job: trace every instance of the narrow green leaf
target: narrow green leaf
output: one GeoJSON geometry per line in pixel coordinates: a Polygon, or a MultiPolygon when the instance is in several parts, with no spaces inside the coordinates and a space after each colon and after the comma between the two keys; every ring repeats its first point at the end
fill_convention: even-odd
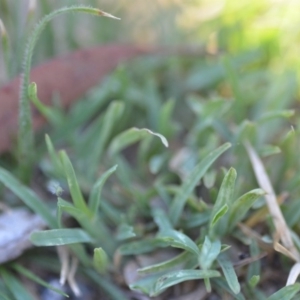
{"type": "MultiPolygon", "coordinates": [[[[225,215],[231,205],[233,201],[234,188],[237,175],[236,171],[234,168],[230,168],[223,180],[220,188],[216,202],[213,207],[212,214],[211,212],[210,231],[214,225],[219,221],[221,217],[225,215]]],[[[224,224],[225,226],[228,224],[224,224]]]]}
{"type": "Polygon", "coordinates": [[[150,135],[151,136],[156,136],[160,138],[165,147],[168,147],[168,142],[166,138],[162,135],[158,133],[153,132],[150,130],[145,128],[141,129],[135,128],[131,128],[116,136],[111,143],[108,151],[110,154],[112,156],[129,146],[140,140],[144,139],[150,135]]]}
{"type": "Polygon", "coordinates": [[[295,111],[293,110],[281,110],[279,111],[274,111],[265,113],[259,118],[258,123],[260,123],[260,124],[267,121],[271,120],[275,118],[288,118],[292,117],[295,113],[295,111]]]}
{"type": "Polygon", "coordinates": [[[65,212],[72,216],[73,217],[77,220],[84,218],[85,214],[71,203],[70,203],[59,197],[58,196],[57,209],[57,221],[60,228],[62,227],[62,213],[65,212]]]}
{"type": "Polygon", "coordinates": [[[153,288],[158,278],[159,279],[161,275],[162,274],[152,274],[152,275],[145,277],[144,277],[129,285],[129,288],[132,290],[138,291],[143,293],[149,295],[153,292],[153,288]]]}
{"type": "Polygon", "coordinates": [[[125,244],[120,247],[119,250],[122,255],[135,255],[152,252],[154,250],[163,246],[167,246],[166,244],[157,239],[143,239],[145,240],[130,242],[125,244]]]}
{"type": "Polygon", "coordinates": [[[116,170],[117,169],[117,165],[115,165],[104,173],[97,181],[92,188],[89,199],[88,204],[89,208],[93,213],[95,216],[98,212],[98,210],[100,203],[100,198],[103,186],[108,178],[109,178],[111,174],[113,174],[116,170]]]}
{"type": "Polygon", "coordinates": [[[45,140],[48,152],[52,163],[55,171],[56,171],[58,175],[63,174],[62,169],[62,164],[60,159],[58,155],[48,134],[45,135],[45,140]]]}
{"type": "Polygon", "coordinates": [[[159,294],[167,288],[175,285],[182,282],[190,280],[214,278],[214,277],[218,277],[221,275],[218,271],[212,270],[179,270],[168,273],[162,276],[157,280],[155,284],[152,292],[149,297],[157,296],[159,294]]]}
{"type": "Polygon", "coordinates": [[[131,226],[127,224],[123,223],[121,223],[118,227],[116,239],[119,240],[125,240],[136,236],[136,234],[134,232],[134,228],[131,226]]]}
{"type": "Polygon", "coordinates": [[[173,111],[174,111],[175,101],[171,99],[172,100],[169,100],[163,105],[159,114],[158,127],[158,131],[168,137],[172,136],[172,135],[176,129],[176,125],[175,127],[174,124],[171,119],[173,111]]]}
{"type": "Polygon", "coordinates": [[[41,216],[48,225],[53,228],[57,227],[57,223],[55,218],[52,214],[51,211],[34,192],[25,186],[15,178],[6,170],[0,167],[0,181],[15,194],[31,209],[37,214],[41,216]]]}
{"type": "Polygon", "coordinates": [[[13,268],[18,272],[29,279],[37,283],[42,286],[46,287],[46,288],[51,290],[57,293],[66,297],[70,297],[67,294],[60,290],[52,286],[43,280],[39,277],[38,277],[33,273],[27,269],[23,268],[21,265],[17,264],[13,264],[13,268]]]}
{"type": "Polygon", "coordinates": [[[224,204],[224,206],[220,208],[220,210],[216,212],[211,222],[211,225],[212,227],[227,213],[228,209],[228,205],[226,204],[224,204]]]}
{"type": "Polygon", "coordinates": [[[28,91],[28,96],[29,98],[41,114],[54,126],[60,126],[63,122],[63,117],[62,111],[60,111],[52,107],[47,106],[39,100],[38,96],[37,95],[37,86],[35,82],[31,82],[33,83],[29,84],[28,91]]]}
{"type": "Polygon", "coordinates": [[[25,287],[22,284],[12,273],[2,267],[1,269],[0,267],[0,274],[5,284],[16,300],[34,300],[33,296],[29,294],[29,293],[25,287]]]}
{"type": "Polygon", "coordinates": [[[173,247],[183,249],[192,253],[193,253],[198,256],[200,253],[200,251],[197,245],[186,235],[178,231],[170,229],[168,229],[161,232],[157,235],[157,238],[163,241],[167,244],[173,247]]]}
{"type": "Polygon", "coordinates": [[[91,213],[90,212],[87,206],[82,194],[77,180],[76,175],[71,162],[66,152],[64,151],[60,151],[60,156],[67,181],[72,198],[75,207],[87,214],[91,213]]]}
{"type": "Polygon", "coordinates": [[[291,300],[300,290],[300,283],[295,283],[295,284],[283,287],[278,291],[269,297],[268,298],[267,300],[291,300]]]}
{"type": "Polygon", "coordinates": [[[254,189],[245,194],[235,201],[232,207],[231,213],[229,219],[229,229],[232,229],[238,222],[242,220],[250,208],[251,208],[255,201],[265,194],[265,192],[261,189],[254,189]]]}
{"type": "MultiPolygon", "coordinates": [[[[93,147],[93,151],[89,154],[88,159],[88,171],[91,177],[95,175],[105,148],[106,147],[111,134],[119,119],[122,117],[124,109],[124,103],[115,101],[111,103],[105,113],[102,125],[99,131],[99,137],[94,135],[93,139],[95,140],[93,147]]],[[[98,128],[97,129],[98,132],[98,128]]]]}
{"type": "Polygon", "coordinates": [[[184,223],[185,228],[190,228],[199,227],[207,223],[210,219],[210,212],[208,209],[207,211],[199,213],[192,214],[192,215],[188,217],[186,221],[184,223]]]}
{"type": "Polygon", "coordinates": [[[182,211],[187,200],[194,188],[198,185],[200,180],[204,175],[208,169],[217,158],[231,146],[230,143],[225,143],[220,147],[208,154],[199,164],[195,166],[191,173],[181,186],[180,189],[172,203],[170,207],[169,216],[172,224],[176,226],[182,213],[182,211]]]}
{"type": "Polygon", "coordinates": [[[180,254],[169,260],[159,263],[149,266],[139,269],[138,268],[138,273],[142,275],[146,275],[151,273],[155,273],[169,270],[169,269],[183,265],[188,261],[195,258],[195,256],[191,253],[187,251],[185,251],[180,254]]]}
{"type": "MultiPolygon", "coordinates": [[[[254,260],[253,263],[252,261],[248,267],[246,278],[248,281],[254,276],[259,276],[261,273],[261,261],[259,260],[254,260]]],[[[260,249],[256,241],[253,239],[250,245],[250,253],[251,257],[255,257],[259,256],[260,252],[260,249]]]]}
{"type": "Polygon", "coordinates": [[[157,209],[153,209],[152,214],[153,218],[155,222],[159,228],[160,231],[169,230],[167,229],[172,229],[172,226],[169,220],[167,215],[166,214],[162,209],[156,208],[157,209]]]}
{"type": "Polygon", "coordinates": [[[223,272],[229,286],[230,287],[234,294],[236,294],[240,293],[241,288],[236,274],[232,264],[230,260],[223,254],[219,256],[217,260],[222,269],[223,272]]]}
{"type": "Polygon", "coordinates": [[[253,275],[248,282],[251,287],[254,288],[256,287],[260,279],[260,276],[258,275],[253,275]]]}
{"type": "Polygon", "coordinates": [[[90,236],[84,231],[80,229],[74,228],[70,229],[57,229],[41,231],[36,232],[32,233],[30,239],[34,245],[39,246],[56,246],[72,244],[79,243],[88,243],[92,242],[92,240],[90,236]]]}
{"type": "Polygon", "coordinates": [[[265,157],[276,154],[281,153],[281,149],[277,146],[271,145],[264,145],[259,151],[259,155],[263,157],[265,157]]]}
{"type": "MultiPolygon", "coordinates": [[[[246,300],[242,293],[237,294],[237,295],[233,293],[231,289],[229,287],[225,279],[225,278],[221,277],[223,278],[216,278],[212,280],[215,288],[221,292],[221,293],[228,292],[231,296],[232,294],[232,299],[241,300],[246,300]]],[[[260,299],[256,299],[254,300],[258,300],[260,299]]]]}
{"type": "Polygon", "coordinates": [[[221,251],[221,242],[218,240],[211,242],[207,236],[206,235],[204,243],[201,248],[201,252],[199,258],[199,262],[200,266],[204,269],[209,269],[216,258],[217,258],[221,251]]]}
{"type": "Polygon", "coordinates": [[[94,266],[97,271],[102,274],[103,273],[106,271],[109,263],[109,261],[108,257],[106,253],[103,249],[99,247],[94,249],[94,257],[93,255],[94,266]]]}

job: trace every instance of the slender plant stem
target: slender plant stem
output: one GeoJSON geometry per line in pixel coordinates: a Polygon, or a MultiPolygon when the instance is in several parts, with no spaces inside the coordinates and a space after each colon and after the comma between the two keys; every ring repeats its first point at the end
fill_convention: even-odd
{"type": "Polygon", "coordinates": [[[64,7],[53,12],[45,16],[35,27],[29,39],[25,52],[23,63],[23,71],[20,89],[19,108],[19,134],[18,138],[20,174],[22,180],[27,181],[29,180],[34,157],[34,139],[30,103],[28,93],[28,89],[30,78],[30,71],[33,51],[38,39],[48,22],[56,16],[68,12],[80,12],[100,16],[115,18],[115,17],[98,9],[85,6],[71,6],[69,7],[64,7]]]}

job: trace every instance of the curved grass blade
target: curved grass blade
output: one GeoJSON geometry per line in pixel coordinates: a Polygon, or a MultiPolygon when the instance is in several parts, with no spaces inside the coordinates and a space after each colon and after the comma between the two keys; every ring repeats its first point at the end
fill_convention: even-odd
{"type": "Polygon", "coordinates": [[[207,279],[211,278],[218,277],[221,275],[218,271],[212,270],[181,270],[177,271],[171,272],[160,277],[156,282],[150,295],[150,297],[156,296],[166,289],[167,288],[177,284],[188,280],[203,279],[207,279]]]}
{"type": "Polygon", "coordinates": [[[118,227],[117,232],[116,239],[119,240],[119,241],[128,239],[136,236],[135,232],[133,227],[125,223],[121,223],[118,227]]]}
{"type": "Polygon", "coordinates": [[[265,192],[261,189],[255,189],[251,191],[250,191],[242,196],[234,202],[229,219],[229,229],[232,229],[238,222],[242,220],[248,211],[252,206],[256,200],[258,200],[261,196],[265,195],[265,192]]]}
{"type": "Polygon", "coordinates": [[[151,137],[151,135],[159,137],[161,141],[165,147],[168,147],[168,142],[166,138],[162,135],[158,133],[153,132],[150,130],[145,128],[141,129],[135,128],[135,127],[127,130],[121,133],[114,138],[109,147],[108,153],[112,156],[113,156],[125,148],[137,142],[146,138],[150,135],[151,137]]]}
{"type": "Polygon", "coordinates": [[[289,300],[293,299],[296,294],[300,291],[300,283],[295,283],[295,284],[287,286],[284,287],[266,299],[269,300],[280,300],[284,299],[285,300],[289,300]]]}
{"type": "Polygon", "coordinates": [[[169,214],[170,219],[173,225],[176,226],[182,213],[185,203],[188,198],[200,180],[204,175],[208,169],[217,158],[231,146],[230,142],[225,144],[213,151],[204,158],[199,164],[195,166],[188,178],[184,181],[170,207],[169,214]]]}
{"type": "Polygon", "coordinates": [[[97,9],[86,6],[72,6],[68,7],[64,7],[54,11],[43,18],[34,29],[30,37],[26,48],[23,62],[24,70],[21,85],[21,90],[19,100],[19,130],[18,135],[19,153],[21,174],[24,179],[28,178],[34,157],[34,140],[30,105],[28,97],[28,88],[29,84],[31,63],[33,54],[33,51],[38,39],[46,25],[56,16],[68,12],[78,12],[87,13],[92,15],[117,18],[98,9],[97,9]]]}
{"type": "Polygon", "coordinates": [[[37,109],[48,121],[53,127],[58,127],[62,125],[64,120],[64,117],[62,113],[62,110],[58,110],[54,107],[51,107],[46,105],[42,102],[39,99],[37,95],[37,86],[35,82],[33,82],[29,85],[28,90],[28,96],[37,109]]]}
{"type": "Polygon", "coordinates": [[[195,257],[194,255],[187,251],[184,251],[184,252],[173,258],[169,260],[156,264],[139,269],[138,268],[138,273],[142,275],[143,275],[165,271],[171,269],[180,265],[184,265],[186,262],[195,257]]]}
{"type": "Polygon", "coordinates": [[[78,221],[84,219],[85,216],[83,212],[77,208],[71,203],[70,203],[59,197],[58,196],[57,207],[57,220],[59,228],[63,227],[62,226],[62,216],[63,212],[65,212],[69,214],[73,217],[78,221]]]}
{"type": "Polygon", "coordinates": [[[34,211],[37,214],[42,217],[49,226],[53,228],[57,227],[57,223],[55,217],[51,213],[51,211],[47,205],[42,202],[34,192],[22,184],[7,171],[0,167],[0,181],[24,202],[24,204],[34,211]]]}
{"type": "Polygon", "coordinates": [[[41,231],[36,232],[32,233],[30,239],[34,245],[39,246],[56,246],[72,244],[79,243],[88,243],[92,242],[92,240],[90,236],[84,231],[80,229],[74,228],[70,229],[57,229],[41,231]]]}
{"type": "Polygon", "coordinates": [[[197,245],[186,235],[178,231],[170,229],[160,232],[156,237],[160,240],[173,247],[183,249],[189,252],[193,253],[198,256],[200,253],[200,251],[197,245]]]}

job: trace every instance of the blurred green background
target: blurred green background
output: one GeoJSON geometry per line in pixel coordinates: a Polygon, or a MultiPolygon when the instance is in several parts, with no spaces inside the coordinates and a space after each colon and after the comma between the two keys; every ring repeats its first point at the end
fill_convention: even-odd
{"type": "Polygon", "coordinates": [[[49,57],[70,51],[76,48],[111,42],[134,43],[150,45],[203,45],[212,53],[227,53],[234,54],[255,49],[260,50],[264,65],[268,61],[268,68],[278,74],[288,69],[298,72],[299,68],[298,51],[298,45],[300,38],[300,19],[298,15],[300,7],[300,2],[293,0],[284,1],[276,0],[262,0],[258,1],[248,0],[243,1],[235,0],[200,0],[196,1],[172,0],[140,0],[132,2],[121,0],[107,0],[97,1],[93,0],[71,1],[38,1],[0,0],[0,16],[7,29],[14,57],[20,57],[19,61],[15,60],[6,75],[1,67],[1,76],[2,82],[6,76],[13,77],[20,69],[20,62],[27,35],[34,23],[47,13],[55,9],[66,5],[83,4],[98,7],[121,18],[120,22],[72,14],[58,18],[47,27],[45,32],[40,39],[35,62],[39,62],[49,57]],[[34,7],[32,12],[28,13],[28,7],[34,7]]]}

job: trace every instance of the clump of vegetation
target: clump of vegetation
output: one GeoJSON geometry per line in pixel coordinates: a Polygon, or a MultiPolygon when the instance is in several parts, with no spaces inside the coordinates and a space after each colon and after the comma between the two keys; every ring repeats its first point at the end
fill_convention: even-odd
{"type": "MultiPolygon", "coordinates": [[[[11,208],[26,206],[43,220],[48,228],[31,233],[30,240],[36,247],[12,262],[8,262],[0,267],[0,295],[5,299],[33,299],[26,284],[29,280],[64,295],[68,292],[63,289],[57,289],[49,284],[49,276],[60,276],[60,283],[66,283],[77,297],[88,285],[99,296],[99,291],[106,299],[142,299],[142,293],[157,299],[177,299],[194,293],[204,300],[211,295],[221,299],[296,299],[300,286],[297,282],[300,245],[298,219],[299,211],[299,163],[297,150],[299,146],[298,116],[295,110],[297,89],[295,76],[291,71],[276,76],[267,69],[266,52],[249,49],[237,54],[204,55],[200,58],[160,57],[141,58],[120,67],[66,112],[56,106],[48,107],[41,103],[37,96],[38,86],[29,82],[30,59],[33,49],[33,45],[27,54],[20,114],[19,143],[27,165],[0,167],[0,180],[17,198],[2,188],[4,202],[11,208]],[[38,148],[33,144],[29,98],[51,125],[45,134],[36,135],[38,148]],[[31,177],[34,184],[26,185],[31,177]]],[[[95,11],[89,8],[79,7],[74,9],[95,11]]],[[[38,294],[38,286],[30,287],[38,294]]],[[[59,11],[75,10],[68,8],[59,11]]]]}

